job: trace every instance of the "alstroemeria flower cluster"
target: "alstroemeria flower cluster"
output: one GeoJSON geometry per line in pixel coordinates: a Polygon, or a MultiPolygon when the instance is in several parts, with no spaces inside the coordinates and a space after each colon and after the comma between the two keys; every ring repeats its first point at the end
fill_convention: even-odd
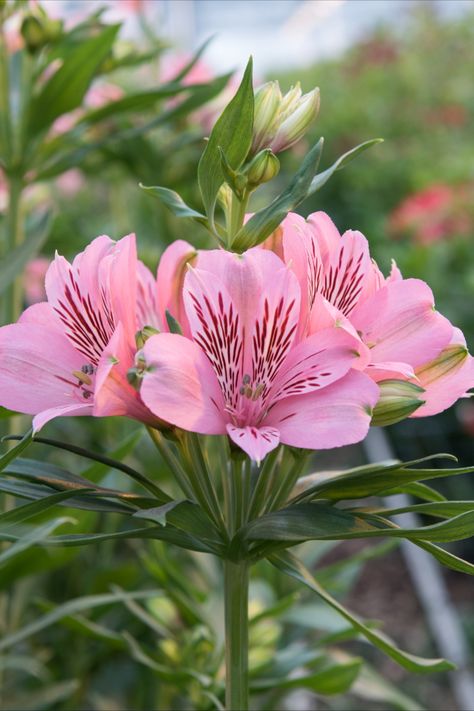
{"type": "Polygon", "coordinates": [[[447,408],[474,385],[474,368],[461,333],[434,309],[432,292],[423,281],[403,278],[395,266],[387,279],[370,258],[367,242],[361,233],[350,231],[341,236],[327,215],[318,212],[306,220],[291,213],[267,242],[240,255],[220,250],[196,251],[186,241],[176,241],[162,254],[156,278],[137,258],[134,234],[115,242],[105,236],[98,237],[71,264],[57,254],[46,275],[47,301],[29,307],[17,323],[0,328],[0,406],[32,415],[35,430],[59,415],[126,415],[155,427],[171,426],[206,435],[224,434],[258,463],[280,443],[300,448],[325,449],[357,442],[365,437],[386,382],[385,400],[400,397],[395,384],[413,383],[422,395],[413,416],[433,414],[447,408]]]}
{"type": "Polygon", "coordinates": [[[474,386],[474,359],[469,355],[463,334],[435,309],[433,293],[424,281],[417,279],[404,279],[394,262],[390,275],[385,279],[376,262],[370,258],[368,241],[359,231],[348,230],[341,236],[328,214],[317,212],[305,219],[291,212],[278,229],[262,246],[278,254],[292,269],[297,277],[306,301],[307,320],[304,327],[306,333],[311,334],[323,324],[334,324],[358,337],[361,356],[355,367],[361,369],[374,381],[383,387],[383,383],[397,381],[414,383],[423,390],[418,406],[411,416],[418,417],[436,414],[448,408],[474,386]]]}

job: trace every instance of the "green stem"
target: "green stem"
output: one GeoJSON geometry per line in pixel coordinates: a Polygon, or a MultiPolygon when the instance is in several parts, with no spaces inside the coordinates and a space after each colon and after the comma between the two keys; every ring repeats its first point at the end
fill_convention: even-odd
{"type": "Polygon", "coordinates": [[[249,198],[249,194],[245,193],[241,201],[233,193],[230,206],[230,213],[227,220],[228,240],[228,247],[231,247],[234,238],[241,228],[243,224],[248,203],[249,198]]]}
{"type": "Polygon", "coordinates": [[[231,711],[248,711],[248,605],[249,565],[247,561],[241,561],[237,563],[226,560],[224,564],[225,623],[226,675],[226,710],[231,711]]]}
{"type": "MultiPolygon", "coordinates": [[[[4,247],[7,254],[11,252],[22,243],[24,238],[21,211],[21,204],[23,188],[23,181],[21,177],[17,175],[9,175],[9,201],[7,223],[7,242],[4,247]]],[[[18,318],[21,312],[22,304],[22,293],[21,274],[15,280],[9,289],[5,297],[5,322],[10,323],[15,322],[18,318]]]]}

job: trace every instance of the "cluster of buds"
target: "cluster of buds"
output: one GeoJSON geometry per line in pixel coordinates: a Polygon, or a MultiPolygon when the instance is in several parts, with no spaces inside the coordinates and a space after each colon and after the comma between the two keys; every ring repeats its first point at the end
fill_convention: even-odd
{"type": "Polygon", "coordinates": [[[63,29],[63,21],[49,17],[44,9],[39,5],[33,5],[24,18],[21,27],[21,32],[26,46],[30,53],[34,54],[43,48],[46,44],[57,41],[61,36],[63,29]]]}
{"type": "Polygon", "coordinates": [[[317,117],[320,103],[319,87],[303,95],[299,82],[283,96],[278,81],[271,81],[260,87],[255,93],[254,133],[252,148],[252,153],[255,154],[265,148],[270,148],[274,154],[290,148],[304,136],[313,120],[317,117]]]}

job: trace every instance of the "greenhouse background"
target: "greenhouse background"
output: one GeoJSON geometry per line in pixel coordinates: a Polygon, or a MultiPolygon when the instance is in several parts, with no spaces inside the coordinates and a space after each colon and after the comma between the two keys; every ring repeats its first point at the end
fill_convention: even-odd
{"type": "MultiPolygon", "coordinates": [[[[277,79],[285,91],[300,80],[304,92],[320,87],[322,108],[305,139],[281,156],[281,173],[252,205],[253,212],[283,188],[315,140],[324,136],[323,169],[355,145],[376,137],[384,139],[333,176],[331,181],[297,208],[303,216],[322,209],[329,213],[340,230],[359,229],[368,237],[372,254],[387,275],[393,258],[404,275],[427,280],[435,295],[437,308],[464,331],[469,347],[474,349],[474,135],[472,129],[474,114],[474,3],[470,1],[340,0],[119,0],[106,2],[49,0],[41,4],[49,15],[71,28],[102,7],[104,23],[123,22],[116,50],[117,66],[93,84],[82,106],[54,121],[42,166],[33,166],[25,198],[28,230],[48,222],[48,235],[24,270],[21,299],[24,306],[44,299],[44,274],[56,250],[70,259],[96,236],[105,233],[115,239],[135,231],[141,257],[153,271],[165,247],[178,238],[206,247],[207,234],[195,223],[179,220],[138,186],[163,185],[178,191],[191,206],[199,205],[197,186],[190,181],[213,123],[235,91],[250,53],[254,56],[256,84],[277,79]],[[195,92],[195,106],[180,98],[168,98],[76,129],[82,118],[137,90],[152,89],[175,78],[208,39],[203,53],[182,83],[210,87],[208,97],[195,92]]],[[[216,618],[223,604],[217,592],[221,573],[213,560],[154,541],[110,540],[89,548],[34,548],[21,553],[3,566],[0,583],[0,709],[10,711],[30,709],[116,711],[131,709],[217,709],[202,690],[199,675],[224,676],[218,649],[224,634],[216,618]],[[156,593],[109,606],[87,606],[86,597],[153,589],[156,593]],[[40,623],[49,612],[55,623],[40,623]],[[193,666],[196,676],[180,673],[193,666]]],[[[339,663],[362,657],[367,664],[348,690],[334,695],[289,684],[281,696],[256,680],[255,708],[347,711],[425,708],[434,711],[470,711],[474,703],[474,615],[472,578],[438,567],[424,552],[384,543],[369,550],[362,541],[352,540],[305,550],[307,564],[320,565],[331,592],[376,626],[383,619],[384,630],[404,648],[456,660],[459,670],[420,677],[411,676],[355,637],[343,644],[348,628],[309,596],[259,566],[251,582],[250,664],[264,672],[275,657],[286,675],[285,649],[302,658],[290,677],[294,680],[305,666],[306,653],[328,645],[339,663]]],[[[474,463],[474,401],[465,398],[448,411],[427,419],[409,419],[373,433],[364,443],[313,455],[311,469],[337,470],[383,459],[413,460],[440,452],[454,453],[463,467],[474,463]]],[[[48,424],[43,436],[103,452],[145,470],[157,459],[155,451],[134,422],[108,417],[91,426],[90,418],[60,418],[48,424]]],[[[37,442],[33,456],[109,487],[123,486],[120,472],[37,442]]],[[[455,500],[474,499],[472,473],[436,483],[435,489],[455,500]]],[[[110,533],[120,527],[115,517],[85,510],[73,512],[81,531],[106,526],[110,533]]],[[[0,421],[3,434],[22,433],[29,427],[26,415],[0,421]]],[[[451,550],[474,564],[473,539],[453,544],[451,550]]],[[[4,223],[9,199],[0,171],[0,229],[4,223]]],[[[14,53],[22,44],[15,16],[7,27],[14,53]]],[[[171,479],[164,463],[159,463],[164,483],[171,479]]]]}

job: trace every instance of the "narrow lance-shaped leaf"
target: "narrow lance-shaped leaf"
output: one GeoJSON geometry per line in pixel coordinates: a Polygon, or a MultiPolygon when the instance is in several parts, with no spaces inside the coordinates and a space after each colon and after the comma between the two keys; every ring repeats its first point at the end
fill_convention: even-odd
{"type": "Polygon", "coordinates": [[[214,224],[214,212],[218,190],[224,181],[219,150],[219,145],[225,152],[232,168],[237,169],[241,166],[248,154],[252,140],[254,105],[254,99],[252,81],[252,59],[250,58],[241,83],[237,92],[216,123],[210,135],[208,143],[199,163],[198,170],[198,181],[207,216],[212,228],[214,224]]]}
{"type": "Polygon", "coordinates": [[[369,641],[403,667],[412,672],[424,673],[431,672],[447,671],[453,669],[455,665],[444,659],[425,659],[400,650],[389,637],[379,631],[368,628],[363,621],[344,607],[341,603],[336,600],[324,589],[298,559],[287,552],[270,556],[269,561],[279,570],[289,576],[294,578],[314,592],[343,617],[369,641]]]}
{"type": "Polygon", "coordinates": [[[367,149],[374,145],[381,143],[385,139],[379,138],[375,138],[367,141],[355,147],[341,156],[327,169],[313,178],[307,194],[309,196],[321,188],[331,177],[336,171],[341,169],[345,166],[358,155],[367,149]]]}
{"type": "Polygon", "coordinates": [[[57,117],[74,109],[80,105],[87,90],[100,65],[107,56],[116,38],[121,25],[110,25],[97,35],[82,42],[66,56],[63,63],[45,84],[39,94],[31,102],[28,127],[29,134],[35,134],[47,128],[57,117]]]}
{"type": "Polygon", "coordinates": [[[33,528],[30,532],[16,539],[9,548],[0,553],[0,567],[2,566],[14,556],[43,541],[49,537],[58,527],[66,523],[76,523],[75,519],[68,517],[62,517],[33,528]]]}
{"type": "Polygon", "coordinates": [[[209,228],[209,222],[206,216],[187,205],[178,193],[172,190],[159,186],[146,186],[140,183],[138,186],[151,196],[157,197],[176,217],[183,218],[189,218],[209,228]]]}

